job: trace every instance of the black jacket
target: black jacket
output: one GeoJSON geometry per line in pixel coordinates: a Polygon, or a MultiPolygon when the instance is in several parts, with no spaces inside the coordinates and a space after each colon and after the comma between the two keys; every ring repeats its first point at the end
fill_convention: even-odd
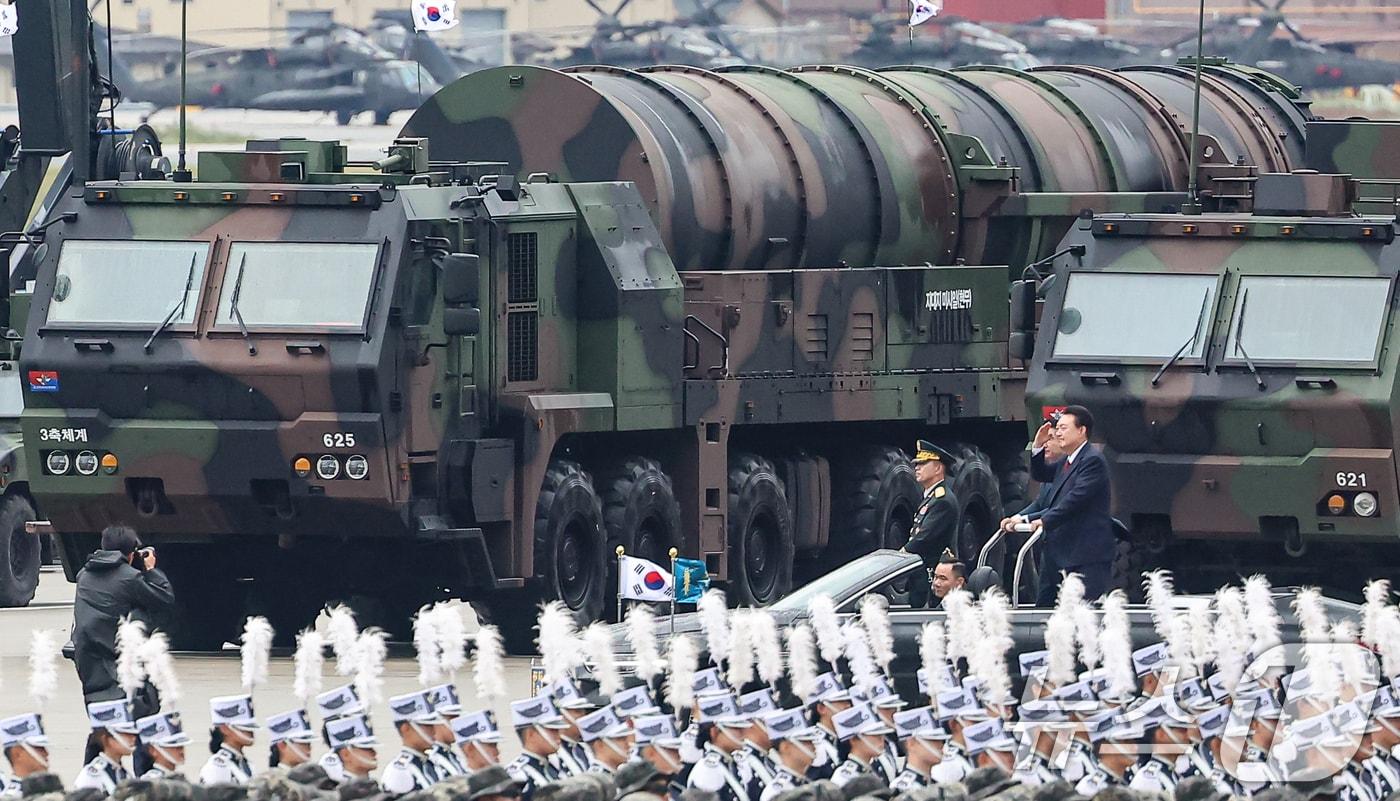
{"type": "Polygon", "coordinates": [[[1028,516],[1043,520],[1045,532],[1044,547],[1060,567],[1071,567],[1113,561],[1116,545],[1110,509],[1110,486],[1107,463],[1101,451],[1092,444],[1085,444],[1074,462],[1066,469],[1064,459],[1048,463],[1043,450],[1032,455],[1031,474],[1038,481],[1050,483],[1051,487],[1040,509],[1028,516]]]}
{"type": "Polygon", "coordinates": [[[119,551],[99,550],[94,552],[78,575],[75,601],[73,638],[76,664],[86,701],[111,700],[122,697],[116,674],[115,640],[119,620],[128,615],[147,624],[148,630],[173,608],[175,599],[169,580],[159,569],[142,572],[129,565],[119,551]]]}
{"type": "Polygon", "coordinates": [[[905,546],[906,551],[921,556],[926,567],[932,568],[937,564],[944,548],[957,549],[956,533],[960,511],[960,503],[945,480],[936,485],[926,494],[914,517],[910,539],[905,546]]]}

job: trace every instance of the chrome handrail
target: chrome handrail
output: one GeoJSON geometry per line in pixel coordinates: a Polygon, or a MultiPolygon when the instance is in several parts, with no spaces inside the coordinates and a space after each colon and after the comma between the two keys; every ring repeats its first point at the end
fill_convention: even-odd
{"type": "Polygon", "coordinates": [[[975,567],[980,568],[985,566],[992,550],[1005,538],[1007,532],[999,527],[994,534],[989,538],[980,551],[975,567]]]}
{"type": "MultiPolygon", "coordinates": [[[[1014,568],[1012,588],[1012,608],[1019,607],[1019,596],[1022,572],[1025,559],[1033,547],[1043,535],[1045,529],[1041,528],[1028,537],[1019,550],[1014,568]]],[[[1021,524],[1016,527],[1018,531],[1024,530],[1029,531],[1029,526],[1021,524]]]]}

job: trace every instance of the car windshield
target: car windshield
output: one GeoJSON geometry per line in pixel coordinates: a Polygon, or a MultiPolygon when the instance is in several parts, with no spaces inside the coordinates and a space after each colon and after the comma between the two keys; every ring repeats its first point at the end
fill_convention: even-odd
{"type": "Polygon", "coordinates": [[[236,296],[238,313],[248,328],[304,328],[361,330],[375,274],[378,246],[374,244],[235,243],[231,246],[220,296],[216,326],[238,326],[238,321],[233,312],[236,296]]]}
{"type": "Polygon", "coordinates": [[[795,590],[774,604],[772,608],[779,610],[806,611],[811,599],[819,595],[830,595],[837,605],[841,604],[852,591],[863,588],[892,574],[897,567],[911,560],[909,555],[891,551],[881,551],[865,555],[830,572],[795,590]]]}
{"type": "Polygon", "coordinates": [[[1242,276],[1237,290],[1225,358],[1242,362],[1246,355],[1255,362],[1324,362],[1369,365],[1376,360],[1390,295],[1390,278],[1379,277],[1242,276]]]}
{"type": "Polygon", "coordinates": [[[125,241],[71,240],[63,243],[47,318],[48,325],[115,326],[156,326],[174,312],[171,325],[192,324],[195,318],[209,247],[205,242],[125,241]]]}
{"type": "Polygon", "coordinates": [[[1200,358],[1208,344],[1208,320],[1218,284],[1218,276],[1211,274],[1170,274],[1078,272],[1070,274],[1054,348],[1054,357],[1064,359],[1169,359],[1184,347],[1182,358],[1200,358]]]}

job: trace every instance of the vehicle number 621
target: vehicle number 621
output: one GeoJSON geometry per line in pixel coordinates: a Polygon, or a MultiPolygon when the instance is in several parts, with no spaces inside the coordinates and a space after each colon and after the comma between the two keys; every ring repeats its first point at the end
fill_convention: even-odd
{"type": "Polygon", "coordinates": [[[1363,472],[1359,473],[1355,472],[1337,472],[1335,478],[1337,486],[1341,488],[1364,488],[1368,486],[1367,478],[1367,474],[1363,472]]]}
{"type": "Polygon", "coordinates": [[[346,432],[336,432],[323,434],[323,446],[329,448],[348,448],[355,447],[356,443],[355,433],[346,432]]]}

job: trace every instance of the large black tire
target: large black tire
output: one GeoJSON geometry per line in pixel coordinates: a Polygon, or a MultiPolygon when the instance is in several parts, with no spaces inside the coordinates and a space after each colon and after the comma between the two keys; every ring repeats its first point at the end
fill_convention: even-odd
{"type": "MultiPolygon", "coordinates": [[[[955,444],[950,450],[959,459],[950,483],[960,505],[957,551],[959,558],[971,568],[977,560],[981,549],[1000,521],[1003,505],[1000,493],[1000,482],[987,455],[973,444],[955,444]]],[[[1001,564],[1006,550],[1000,546],[987,563],[994,566],[1001,564]]]]}
{"type": "MultiPolygon", "coordinates": [[[[633,455],[611,469],[601,481],[604,525],[606,534],[607,552],[611,555],[620,545],[627,555],[645,559],[664,567],[669,564],[669,550],[680,543],[682,525],[680,506],[675,496],[672,480],[654,459],[633,455]]],[[[609,587],[618,587],[617,560],[610,558],[608,562],[609,587]]],[[[609,612],[616,609],[609,604],[609,612]]]]}
{"type": "Polygon", "coordinates": [[[923,498],[909,457],[897,447],[871,446],[837,462],[833,508],[832,540],[827,550],[839,562],[878,548],[898,549],[908,542],[915,513],[923,498]]]}
{"type": "Polygon", "coordinates": [[[26,498],[18,494],[10,494],[0,506],[0,607],[25,607],[32,601],[38,585],[41,553],[41,543],[39,537],[25,532],[25,524],[35,519],[34,509],[26,498]]]}
{"type": "Polygon", "coordinates": [[[729,600],[741,606],[760,606],[770,604],[784,596],[792,588],[792,574],[795,549],[791,513],[784,486],[770,461],[752,454],[740,453],[732,456],[728,483],[729,600]]]}
{"type": "Polygon", "coordinates": [[[576,462],[559,459],[553,461],[548,467],[537,503],[534,525],[535,578],[540,597],[547,601],[560,600],[572,611],[581,625],[601,619],[604,611],[608,571],[601,503],[590,475],[576,462]]]}
{"type": "Polygon", "coordinates": [[[219,651],[225,643],[237,641],[245,607],[244,587],[226,570],[220,570],[230,562],[216,547],[174,547],[157,549],[157,567],[169,577],[176,601],[175,610],[169,618],[159,622],[169,636],[172,649],[188,651],[219,651]]]}
{"type": "Polygon", "coordinates": [[[490,597],[473,599],[470,603],[481,624],[495,625],[501,634],[503,646],[507,653],[516,656],[527,656],[539,653],[536,644],[538,608],[538,594],[506,591],[492,593],[490,597]]]}

